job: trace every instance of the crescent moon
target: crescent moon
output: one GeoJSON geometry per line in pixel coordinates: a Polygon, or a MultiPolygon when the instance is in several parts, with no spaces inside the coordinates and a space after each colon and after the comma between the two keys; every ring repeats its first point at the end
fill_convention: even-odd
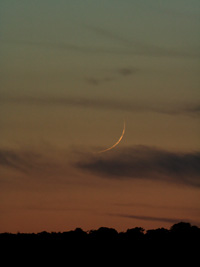
{"type": "Polygon", "coordinates": [[[125,125],[126,127],[125,122],[124,120],[124,125],[122,133],[118,141],[112,146],[106,149],[102,150],[96,153],[102,153],[110,150],[117,146],[121,141],[125,133],[125,125]]]}

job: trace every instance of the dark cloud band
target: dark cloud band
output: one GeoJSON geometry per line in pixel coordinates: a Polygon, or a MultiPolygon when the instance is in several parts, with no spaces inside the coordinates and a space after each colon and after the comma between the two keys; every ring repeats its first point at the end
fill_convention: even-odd
{"type": "Polygon", "coordinates": [[[88,156],[88,159],[81,160],[75,164],[76,167],[82,169],[80,170],[88,171],[96,175],[110,179],[118,179],[122,180],[127,179],[143,179],[163,181],[172,183],[183,184],[198,187],[200,187],[200,152],[187,153],[173,152],[163,150],[152,147],[140,146],[135,146],[131,147],[125,148],[112,152],[106,153],[96,156],[88,156]]]}

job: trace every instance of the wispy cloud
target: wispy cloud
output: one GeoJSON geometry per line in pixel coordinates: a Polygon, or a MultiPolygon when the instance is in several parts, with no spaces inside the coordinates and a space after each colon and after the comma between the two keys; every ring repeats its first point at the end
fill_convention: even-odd
{"type": "Polygon", "coordinates": [[[86,26],[85,29],[88,29],[102,38],[115,41],[115,45],[113,46],[107,45],[97,46],[91,43],[91,45],[82,45],[74,43],[68,43],[60,41],[61,42],[53,42],[22,40],[7,40],[1,39],[0,42],[14,44],[32,46],[36,46],[47,49],[55,49],[64,51],[66,50],[83,53],[107,54],[122,55],[136,55],[140,56],[163,57],[184,57],[195,58],[200,56],[198,49],[189,48],[186,50],[167,48],[169,47],[158,46],[153,44],[132,40],[123,36],[111,30],[108,30],[100,27],[90,26],[86,26]]]}
{"type": "Polygon", "coordinates": [[[116,110],[130,112],[147,112],[160,113],[170,115],[178,115],[195,116],[199,115],[200,111],[200,105],[195,103],[191,104],[175,105],[174,106],[170,104],[168,105],[161,103],[145,103],[133,101],[119,101],[112,99],[94,98],[74,97],[62,96],[64,97],[52,96],[45,96],[47,97],[40,96],[36,97],[30,96],[11,96],[1,95],[0,100],[1,103],[10,103],[18,105],[23,104],[49,106],[66,106],[66,107],[70,106],[72,107],[87,108],[107,110],[116,110]]]}
{"type": "Polygon", "coordinates": [[[131,209],[137,207],[148,208],[150,211],[150,209],[157,210],[161,210],[159,209],[166,210],[175,210],[188,211],[192,212],[191,211],[195,212],[199,214],[200,210],[200,208],[188,206],[182,205],[184,206],[168,205],[162,205],[156,204],[144,203],[134,202],[124,203],[116,202],[118,203],[114,203],[113,205],[118,207],[131,208],[131,209]]]}
{"type": "Polygon", "coordinates": [[[152,44],[133,40],[129,37],[127,38],[122,35],[117,33],[112,30],[108,30],[100,27],[89,25],[91,26],[87,26],[88,29],[92,31],[97,35],[100,37],[112,40],[121,45],[121,46],[124,50],[124,52],[131,54],[139,55],[143,56],[162,57],[193,57],[191,58],[199,57],[200,55],[198,50],[187,49],[187,51],[181,50],[182,49],[176,50],[171,48],[159,46],[152,44]]]}
{"type": "Polygon", "coordinates": [[[106,76],[104,77],[99,78],[95,77],[90,77],[85,79],[86,82],[92,85],[99,85],[110,82],[114,81],[116,79],[115,77],[107,76],[106,76]]]}
{"type": "Polygon", "coordinates": [[[53,174],[61,174],[62,172],[66,174],[67,172],[66,162],[62,163],[64,162],[62,160],[64,156],[60,151],[60,157],[58,158],[54,155],[55,151],[50,153],[46,151],[46,152],[39,149],[2,149],[1,147],[0,152],[0,165],[1,169],[3,167],[9,169],[13,169],[19,172],[23,173],[27,175],[38,174],[46,175],[53,174]]]}
{"type": "Polygon", "coordinates": [[[114,47],[95,46],[78,45],[80,44],[61,42],[63,41],[57,42],[49,42],[39,41],[19,40],[8,40],[0,39],[1,44],[2,43],[9,44],[32,46],[48,49],[52,49],[64,51],[71,51],[83,53],[89,53],[94,54],[92,53],[99,54],[121,54],[128,54],[132,53],[132,51],[128,51],[122,48],[122,49],[114,47]]]}
{"type": "Polygon", "coordinates": [[[39,147],[34,148],[30,147],[22,147],[17,149],[13,148],[8,149],[4,148],[0,148],[0,185],[10,186],[12,181],[16,186],[21,185],[35,187],[41,186],[41,188],[45,187],[45,188],[57,185],[79,185],[86,186],[88,185],[88,181],[80,179],[80,174],[75,168],[70,165],[69,160],[69,152],[65,150],[60,149],[51,147],[47,148],[45,145],[45,148],[39,147]]]}
{"type": "Polygon", "coordinates": [[[74,164],[75,166],[83,171],[87,171],[99,176],[109,179],[119,179],[117,180],[132,179],[153,180],[186,185],[197,187],[200,187],[200,152],[188,153],[172,152],[152,147],[142,146],[134,146],[115,150],[115,152],[105,153],[101,155],[88,155],[74,164]]]}
{"type": "Polygon", "coordinates": [[[168,223],[172,224],[170,223],[177,223],[181,221],[185,221],[190,222],[191,220],[183,218],[170,218],[164,217],[148,216],[141,215],[125,214],[108,214],[111,216],[115,216],[119,217],[132,219],[137,220],[151,221],[155,221],[168,223]]]}
{"type": "Polygon", "coordinates": [[[123,67],[125,68],[121,68],[117,70],[118,74],[120,74],[122,76],[129,76],[133,75],[138,72],[139,69],[138,68],[128,67],[123,67]]]}
{"type": "Polygon", "coordinates": [[[127,46],[128,47],[133,46],[133,41],[129,39],[131,38],[126,38],[121,35],[116,33],[117,32],[107,30],[107,29],[95,26],[87,25],[86,28],[94,33],[99,36],[104,38],[112,40],[116,42],[117,40],[117,43],[121,43],[123,46],[127,46]]]}
{"type": "Polygon", "coordinates": [[[92,85],[100,85],[106,83],[107,83],[118,80],[120,78],[126,78],[135,75],[138,71],[140,69],[133,67],[124,67],[116,69],[109,71],[107,70],[108,73],[106,75],[102,75],[99,77],[96,76],[87,78],[84,80],[88,83],[92,85]]]}
{"type": "Polygon", "coordinates": [[[25,172],[27,172],[34,169],[35,170],[36,170],[41,167],[41,163],[40,161],[41,157],[42,156],[37,153],[24,151],[18,151],[1,149],[0,152],[0,166],[6,167],[9,168],[13,168],[20,171],[25,172]]]}
{"type": "Polygon", "coordinates": [[[97,155],[93,154],[83,154],[79,155],[79,160],[70,163],[70,165],[63,161],[64,156],[61,152],[58,158],[52,154],[53,155],[47,155],[47,153],[37,152],[29,150],[10,150],[0,149],[0,167],[10,168],[27,174],[59,175],[68,174],[78,169],[84,172],[89,172],[100,177],[103,177],[107,179],[113,179],[124,180],[128,179],[137,180],[151,180],[172,183],[185,185],[189,186],[200,187],[200,152],[186,153],[172,152],[152,147],[142,146],[134,146],[116,150],[112,152],[97,155]]]}

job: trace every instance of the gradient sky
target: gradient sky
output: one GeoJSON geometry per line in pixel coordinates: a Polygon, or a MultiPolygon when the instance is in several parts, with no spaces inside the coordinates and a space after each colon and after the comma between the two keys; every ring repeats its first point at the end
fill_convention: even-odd
{"type": "Polygon", "coordinates": [[[17,232],[64,231],[80,227],[86,230],[96,229],[102,226],[111,227],[121,231],[138,226],[147,229],[159,227],[169,228],[172,224],[184,220],[200,226],[200,127],[199,123],[200,77],[199,73],[200,39],[199,31],[200,21],[200,2],[196,0],[125,0],[121,1],[117,0],[46,0],[24,1],[7,0],[0,3],[0,53],[1,57],[0,116],[0,232],[17,232]],[[112,150],[99,154],[94,153],[111,146],[119,139],[125,119],[126,129],[124,137],[119,145],[112,150]]]}

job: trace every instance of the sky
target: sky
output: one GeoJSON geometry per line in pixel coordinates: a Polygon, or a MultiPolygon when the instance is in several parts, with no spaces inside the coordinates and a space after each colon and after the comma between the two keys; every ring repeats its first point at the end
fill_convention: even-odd
{"type": "Polygon", "coordinates": [[[0,4],[0,54],[1,58],[0,113],[0,232],[14,232],[67,231],[79,227],[85,230],[97,229],[102,226],[114,228],[119,231],[125,231],[129,228],[140,227],[147,229],[163,227],[168,228],[175,223],[185,221],[200,226],[200,128],[199,120],[200,80],[200,37],[199,32],[200,20],[200,2],[196,0],[122,0],[55,0],[43,0],[27,1],[3,0],[0,4]],[[101,153],[97,153],[114,145],[122,134],[125,121],[125,133],[120,143],[112,149],[101,153]]]}

